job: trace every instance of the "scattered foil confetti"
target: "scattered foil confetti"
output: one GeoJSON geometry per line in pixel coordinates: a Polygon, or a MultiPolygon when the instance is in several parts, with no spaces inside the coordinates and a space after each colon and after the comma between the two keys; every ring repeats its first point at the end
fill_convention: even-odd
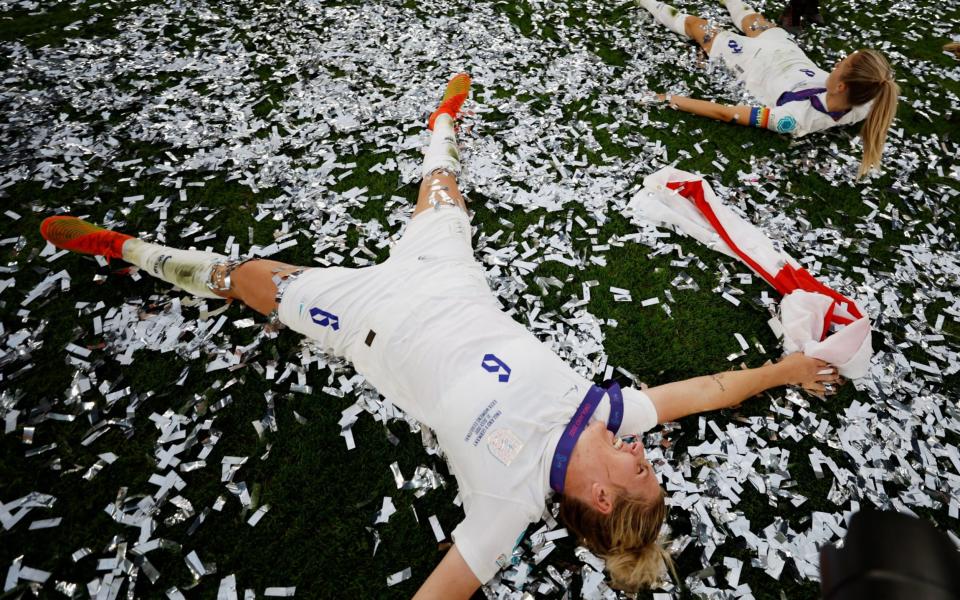
{"type": "MultiPolygon", "coordinates": [[[[913,109],[891,131],[881,177],[849,187],[861,148],[854,129],[782,143],[751,136],[736,155],[731,141],[704,133],[705,122],[645,104],[653,90],[692,93],[730,103],[751,101],[729,76],[636,10],[611,21],[608,7],[539,1],[522,30],[494,3],[339,5],[305,2],[245,9],[195,0],[139,8],[112,18],[108,38],[66,25],[72,36],[42,47],[27,40],[3,41],[0,196],[5,202],[0,248],[0,415],[9,441],[32,469],[56,471],[67,485],[100,485],[130,456],[123,441],[146,442],[156,468],[129,482],[106,508],[110,526],[85,543],[92,549],[64,548],[85,578],[71,582],[23,565],[45,565],[29,544],[8,550],[15,587],[117,598],[127,592],[185,596],[165,578],[212,575],[198,555],[211,556],[200,546],[161,579],[145,556],[158,550],[178,553],[212,511],[232,518],[259,504],[254,464],[264,448],[234,450],[241,434],[270,441],[293,419],[310,428],[313,422],[283,404],[285,395],[311,396],[319,391],[348,402],[339,427],[348,450],[371,442],[353,432],[361,418],[384,424],[399,420],[418,427],[340,363],[305,343],[286,354],[268,354],[275,336],[260,319],[216,303],[188,299],[133,269],[123,276],[101,259],[67,265],[68,255],[13,227],[55,211],[89,212],[87,202],[107,205],[103,225],[128,230],[131,208],[157,216],[151,240],[241,255],[281,257],[284,250],[305,244],[317,266],[372,264],[399,234],[409,212],[408,200],[391,192],[377,199],[363,183],[345,190],[330,183],[357,170],[355,148],[376,148],[384,159],[369,170],[394,179],[394,188],[416,182],[427,107],[436,101],[437,88],[455,69],[468,69],[478,84],[461,132],[465,170],[462,185],[497,216],[479,227],[474,240],[491,288],[505,307],[585,377],[611,377],[615,372],[635,383],[655,376],[609,358],[607,336],[618,326],[594,306],[598,297],[646,309],[644,315],[683,317],[684,302],[715,296],[747,318],[773,302],[757,283],[708,251],[687,251],[670,234],[644,229],[608,234],[603,227],[620,216],[632,185],[659,166],[704,156],[698,167],[727,201],[787,247],[810,257],[809,269],[829,283],[865,297],[879,339],[872,374],[834,403],[821,405],[792,391],[766,393],[754,412],[710,415],[646,437],[652,459],[670,493],[671,523],[691,533],[673,537],[674,554],[689,548],[697,564],[681,576],[693,594],[750,598],[748,581],[775,576],[793,581],[816,581],[816,549],[843,536],[846,516],[864,506],[923,511],[943,528],[954,528],[960,505],[956,377],[959,372],[957,68],[910,54],[905,45],[918,31],[946,37],[958,24],[915,5],[869,6],[857,11],[875,22],[904,21],[912,26],[902,41],[854,24],[852,17],[837,9],[826,27],[809,28],[801,41],[824,66],[861,44],[884,48],[900,77],[910,79],[902,101],[913,109]],[[253,228],[227,240],[218,231],[218,209],[197,201],[208,173],[251,190],[249,211],[257,223],[277,223],[275,237],[255,244],[253,228]],[[565,272],[615,265],[620,248],[639,248],[665,272],[662,286],[628,289],[614,280],[579,282],[565,272]],[[237,407],[235,389],[260,376],[271,385],[277,403],[260,407],[243,433],[221,428],[237,407]],[[169,389],[141,390],[115,374],[166,354],[187,364],[169,374],[169,389]],[[39,395],[22,383],[37,369],[68,369],[71,383],[58,393],[39,395]],[[222,14],[223,27],[209,27],[186,50],[175,27],[180,9],[201,20],[222,14]],[[272,98],[255,76],[260,56],[276,59],[278,77],[292,78],[272,98]],[[68,201],[10,194],[28,181],[47,190],[79,189],[68,201]],[[742,501],[754,493],[781,515],[779,520],[754,518],[742,501]],[[223,484],[222,496],[204,506],[193,488],[198,481],[223,484]],[[132,279],[137,285],[93,299],[90,286],[132,279]],[[382,219],[360,224],[351,212],[382,203],[382,219]],[[804,496],[805,478],[823,480],[825,495],[814,502],[804,496]],[[256,33],[256,53],[238,49],[237,32],[256,33]],[[65,423],[82,423],[77,439],[60,441],[65,423]],[[835,209],[832,195],[857,198],[856,208],[835,209]],[[67,298],[72,310],[48,317],[50,304],[67,298]],[[124,188],[94,193],[108,179],[123,179],[124,188]],[[207,390],[195,385],[205,375],[222,377],[207,390]],[[323,35],[315,25],[335,23],[337,36],[323,35]],[[544,100],[520,101],[530,90],[544,90],[544,100]],[[138,144],[162,149],[154,157],[134,150],[138,144]],[[59,355],[56,364],[41,364],[46,349],[59,355]],[[157,409],[144,407],[153,395],[168,403],[157,409]],[[533,217],[528,226],[513,223],[520,212],[533,217]],[[219,444],[250,457],[225,457],[219,444]],[[56,349],[54,331],[72,332],[56,349]]],[[[556,594],[578,580],[583,597],[612,598],[599,559],[578,550],[573,558],[551,545],[557,529],[536,524],[518,550],[521,564],[488,584],[491,596],[556,594]]],[[[64,503],[50,489],[19,489],[0,498],[0,524],[14,535],[74,535],[82,525],[57,516],[64,503]]],[[[417,499],[455,481],[422,464],[407,480],[396,463],[390,467],[399,495],[417,499]]],[[[758,343],[739,322],[723,324],[732,366],[755,358],[758,343]]],[[[230,598],[245,573],[228,574],[218,584],[230,598]]],[[[6,11],[43,11],[34,1],[6,1],[6,11]]],[[[440,539],[432,518],[420,520],[423,539],[440,539]]],[[[721,6],[703,6],[705,16],[729,26],[721,6]]],[[[430,457],[442,456],[428,431],[420,430],[430,457]]],[[[88,6],[91,22],[104,19],[106,3],[88,6]]],[[[656,598],[676,597],[669,585],[656,598]]]]}

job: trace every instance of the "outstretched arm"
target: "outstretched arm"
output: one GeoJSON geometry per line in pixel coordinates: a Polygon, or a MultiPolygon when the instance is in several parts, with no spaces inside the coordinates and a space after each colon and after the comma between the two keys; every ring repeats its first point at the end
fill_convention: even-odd
{"type": "Polygon", "coordinates": [[[751,119],[751,115],[758,109],[745,105],[732,106],[676,95],[658,94],[657,98],[662,101],[667,100],[671,106],[682,111],[726,122],[732,122],[747,126],[765,127],[765,124],[755,123],[756,119],[751,119]]]}
{"type": "Polygon", "coordinates": [[[416,593],[413,600],[469,599],[479,587],[481,583],[464,560],[456,546],[454,545],[416,593]]]}
{"type": "Polygon", "coordinates": [[[775,363],[752,369],[729,371],[670,383],[644,390],[655,406],[660,423],[676,420],[688,415],[734,406],[755,395],[772,388],[791,384],[803,386],[807,390],[818,394],[831,393],[840,380],[836,369],[824,361],[808,357],[801,353],[794,353],[775,363]],[[832,388],[824,388],[825,384],[829,384],[832,388]]]}

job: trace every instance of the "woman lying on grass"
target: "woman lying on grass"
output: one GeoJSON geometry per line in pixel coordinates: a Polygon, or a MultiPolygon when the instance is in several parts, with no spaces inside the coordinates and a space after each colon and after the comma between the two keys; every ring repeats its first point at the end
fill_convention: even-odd
{"type": "Polygon", "coordinates": [[[675,95],[661,94],[657,98],[680,110],[723,121],[771,130],[800,137],[809,133],[866,120],[860,132],[864,149],[859,173],[861,177],[880,164],[885,139],[896,112],[899,89],[887,60],[878,51],[867,49],[858,50],[839,61],[829,74],[815,65],[783,30],[739,0],[723,0],[733,19],[744,35],[719,30],[702,18],[681,13],[676,8],[655,0],[636,0],[659,22],[678,34],[695,40],[711,59],[719,60],[764,106],[727,105],[675,95]]]}
{"type": "Polygon", "coordinates": [[[456,479],[467,516],[453,532],[455,544],[418,591],[417,598],[466,598],[508,564],[528,525],[541,519],[547,496],[558,493],[565,524],[607,563],[614,585],[631,590],[656,583],[669,561],[660,533],[667,511],[664,493],[639,441],[624,438],[686,415],[735,405],[769,388],[792,384],[816,393],[833,393],[840,376],[829,364],[797,353],[761,368],[720,373],[668,384],[641,391],[611,384],[600,387],[581,377],[532,334],[503,311],[488,286],[482,266],[474,259],[469,213],[455,181],[461,167],[453,124],[469,91],[470,78],[463,73],[450,80],[442,105],[431,116],[432,139],[426,154],[418,200],[405,233],[384,263],[366,268],[304,268],[267,260],[232,261],[218,254],[160,246],[67,216],[48,217],[40,228],[43,236],[57,247],[124,260],[199,297],[235,299],[323,345],[330,353],[346,358],[388,399],[435,431],[456,479]]]}

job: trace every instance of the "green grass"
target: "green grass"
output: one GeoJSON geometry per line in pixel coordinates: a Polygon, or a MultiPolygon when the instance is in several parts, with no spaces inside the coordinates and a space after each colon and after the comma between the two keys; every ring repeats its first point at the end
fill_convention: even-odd
{"type": "MultiPolygon", "coordinates": [[[[298,598],[409,598],[444,554],[426,520],[435,514],[448,536],[462,517],[455,481],[441,458],[424,451],[420,433],[400,420],[385,426],[364,413],[352,429],[358,448],[347,451],[337,421],[357,396],[337,397],[320,391],[351,369],[307,368],[308,396],[265,378],[264,365],[300,365],[301,338],[289,331],[262,338],[239,370],[205,372],[212,346],[198,356],[139,349],[130,367],[119,365],[105,335],[94,333],[93,319],[126,302],[139,303],[144,317],[170,309],[171,286],[146,277],[137,281],[74,254],[47,263],[37,226],[50,213],[84,214],[130,233],[221,252],[230,236],[244,248],[269,245],[287,227],[298,244],[270,258],[297,264],[315,264],[315,246],[330,209],[309,209],[354,188],[366,188],[368,200],[344,206],[353,223],[323,239],[351,265],[350,250],[362,244],[383,261],[388,251],[372,244],[371,230],[397,234],[396,216],[414,204],[418,188],[393,171],[370,171],[391,158],[416,163],[419,149],[393,150],[420,126],[397,118],[388,101],[355,132],[329,131],[300,146],[296,131],[326,120],[283,113],[299,82],[340,81],[359,99],[339,98],[344,111],[369,109],[382,91],[398,102],[407,88],[438,86],[449,69],[432,56],[365,78],[363,67],[323,55],[297,64],[277,47],[314,48],[342,36],[353,10],[376,10],[447,29],[432,4],[325,2],[315,15],[292,2],[188,4],[161,26],[139,32],[136,19],[165,11],[163,3],[74,0],[37,10],[18,7],[0,16],[0,76],[24,73],[0,100],[0,139],[10,151],[1,159],[5,207],[21,215],[19,221],[0,215],[0,240],[20,236],[24,243],[0,245],[0,258],[17,286],[0,293],[1,342],[24,328],[36,333],[0,362],[0,404],[21,409],[16,430],[0,438],[0,501],[8,502],[35,490],[58,497],[53,510],[37,510],[11,530],[0,532],[0,570],[21,554],[25,565],[54,572],[39,594],[51,597],[56,580],[84,585],[98,575],[96,560],[117,555],[113,539],[135,543],[138,530],[115,523],[104,509],[125,494],[130,499],[154,493],[156,429],[148,417],[171,409],[222,434],[202,469],[178,473],[187,484],[181,492],[199,514],[224,496],[226,504],[190,533],[195,518],[164,525],[176,511],[167,503],[156,514],[156,536],[176,543],[147,555],[161,576],[155,585],[140,574],[136,595],[156,598],[173,585],[185,590],[193,584],[183,558],[193,550],[218,569],[185,594],[211,598],[224,575],[236,574],[240,589],[296,585],[298,598]],[[138,115],[172,89],[171,107],[240,110],[263,123],[243,144],[266,140],[275,126],[283,144],[278,153],[302,169],[319,169],[327,159],[312,144],[331,150],[340,164],[297,206],[285,204],[301,182],[281,177],[255,191],[233,175],[264,165],[228,161],[213,170],[183,171],[178,165],[217,145],[138,128],[138,115]],[[199,66],[157,71],[121,61],[107,63],[116,77],[40,69],[56,58],[134,35],[165,46],[173,57],[238,58],[204,39],[234,43],[254,57],[228,82],[199,66]],[[77,124],[92,145],[116,138],[113,159],[84,154],[85,173],[44,182],[39,155],[25,144],[58,119],[77,124]],[[236,475],[270,511],[255,528],[245,524],[250,515],[219,481],[223,456],[249,457],[236,475]],[[396,461],[407,479],[422,464],[440,472],[446,485],[417,499],[410,490],[397,490],[389,466],[396,461]],[[110,407],[99,391],[81,396],[90,406],[63,403],[77,375],[92,375],[110,391],[130,387],[130,395],[110,407]],[[71,286],[21,307],[22,297],[49,274],[68,271],[71,286]],[[118,424],[87,447],[80,443],[95,420],[130,418],[130,436],[118,424]],[[92,349],[92,368],[82,373],[66,361],[68,343],[92,349]],[[278,430],[259,437],[251,423],[266,416],[271,392],[278,430]],[[392,496],[398,512],[385,525],[372,524],[384,496],[392,496]],[[106,88],[114,91],[107,117],[84,101],[106,88]],[[90,481],[81,476],[106,451],[119,457],[90,481]],[[14,104],[30,92],[44,97],[44,107],[14,110],[14,104]],[[29,531],[30,520],[62,516],[60,527],[29,531]],[[194,222],[216,235],[203,241],[182,235],[194,222]],[[387,588],[387,576],[410,566],[412,578],[387,588]],[[22,442],[24,421],[36,419],[33,445],[22,442]],[[24,452],[52,442],[56,449],[32,458],[24,452]],[[75,564],[69,556],[82,546],[94,553],[75,564]],[[42,419],[46,411],[74,416],[72,421],[42,419]],[[24,127],[17,121],[25,115],[48,115],[24,127]],[[233,403],[214,412],[210,407],[229,394],[233,403]],[[180,201],[176,178],[181,177],[188,200],[180,201]],[[116,162],[138,158],[141,165],[120,168],[116,162]],[[171,176],[155,167],[165,163],[179,172],[171,176]],[[270,21],[290,17],[288,28],[270,21]]],[[[494,247],[563,231],[568,215],[583,218],[596,234],[574,224],[570,235],[579,256],[594,256],[592,237],[600,244],[637,231],[617,210],[658,162],[645,153],[645,144],[663,143],[678,168],[703,173],[753,214],[784,213],[802,220],[796,231],[832,231],[849,243],[817,259],[855,285],[874,285],[852,268],[861,266],[904,295],[898,306],[906,318],[879,317],[874,349],[926,363],[930,344],[957,351],[960,322],[949,314],[960,280],[936,270],[906,272],[902,246],[923,241],[944,257],[956,256],[956,166],[957,82],[936,75],[958,67],[934,36],[903,37],[923,28],[923,17],[904,14],[891,0],[879,0],[860,10],[828,6],[835,26],[806,34],[804,42],[821,62],[858,44],[889,40],[904,89],[898,121],[919,164],[867,183],[825,178],[809,165],[837,160],[831,146],[857,157],[849,142],[856,130],[835,131],[798,141],[639,105],[630,97],[645,85],[663,90],[685,86],[711,98],[730,94],[687,60],[688,45],[661,30],[650,36],[650,47],[682,56],[678,67],[659,54],[639,56],[634,33],[651,22],[628,4],[485,2],[459,7],[456,17],[485,28],[500,18],[552,61],[591,55],[587,76],[626,87],[545,90],[536,85],[556,64],[517,61],[523,68],[479,79],[473,91],[484,107],[463,134],[467,162],[486,139],[517,153],[511,136],[542,116],[588,132],[534,150],[549,175],[524,173],[501,185],[469,190],[479,240],[505,229],[494,247]],[[574,152],[592,167],[624,164],[623,189],[609,198],[583,197],[555,213],[512,203],[509,190],[537,191],[561,178],[548,155],[574,152]],[[942,341],[918,341],[924,323],[946,313],[942,341]],[[737,171],[766,173],[756,186],[742,184],[737,171]],[[596,223],[596,207],[601,200],[606,220],[596,223]],[[721,170],[713,164],[719,154],[729,162],[721,170]],[[943,173],[926,165],[936,155],[943,173]],[[623,83],[632,72],[643,81],[623,83]]],[[[721,299],[719,269],[742,274],[744,268],[688,239],[670,237],[680,250],[655,256],[649,246],[629,242],[602,253],[608,265],[573,268],[547,261],[523,279],[529,286],[514,306],[522,316],[540,302],[546,318],[555,323],[571,316],[560,308],[595,279],[589,313],[618,325],[602,327],[608,360],[650,385],[775,359],[780,351],[759,301],[764,284],[727,283],[744,291],[740,307],[721,299]],[[734,332],[764,347],[730,363],[727,356],[740,350],[734,332]],[[700,290],[678,290],[670,284],[682,269],[696,281],[700,290]],[[614,302],[609,286],[630,289],[633,303],[614,302]],[[555,277],[564,284],[542,293],[536,277],[555,277]],[[679,252],[691,262],[684,268],[671,266],[679,252]],[[640,300],[656,296],[662,304],[641,308],[640,300]]],[[[748,483],[736,510],[751,520],[755,534],[780,516],[797,532],[808,527],[811,512],[848,510],[827,500],[833,478],[816,479],[806,455],[815,447],[850,469],[850,461],[838,447],[807,437],[798,443],[764,430],[761,438],[790,452],[791,489],[808,498],[799,508],[758,493],[748,483]]],[[[731,535],[710,560],[723,584],[723,555],[746,561],[741,578],[758,598],[814,598],[817,584],[799,580],[791,564],[777,581],[749,564],[754,552],[731,535]]],[[[848,404],[881,402],[850,387],[810,411],[840,428],[848,404]]],[[[771,414],[768,403],[784,401],[775,394],[711,416],[720,427],[771,414]]],[[[530,579],[542,582],[548,566],[577,572],[573,540],[564,539],[530,579]]],[[[700,444],[696,416],[668,432],[677,461],[688,446],[700,444]]],[[[214,342],[226,350],[250,345],[261,331],[228,326],[214,342]]],[[[700,546],[694,542],[676,559],[681,578],[705,568],[700,546]]],[[[958,6],[918,2],[917,14],[940,14],[938,27],[960,20],[958,6]]],[[[514,48],[480,47],[461,64],[476,70],[514,48]]],[[[943,505],[914,509],[943,528],[956,528],[943,505]]],[[[960,376],[953,374],[925,385],[956,400],[960,376]]],[[[676,537],[692,533],[690,518],[674,509],[669,522],[676,537]]],[[[370,30],[370,42],[386,46],[401,32],[370,30]]],[[[260,318],[237,304],[225,312],[229,319],[260,318]]],[[[718,7],[677,2],[682,11],[718,13],[718,7]]],[[[956,446],[960,435],[948,427],[933,437],[956,446]]],[[[18,597],[27,587],[23,582],[5,597],[18,597]]],[[[886,480],[891,496],[904,487],[886,480]]],[[[572,577],[572,597],[583,583],[572,577]]],[[[190,323],[198,309],[184,308],[190,323]]]]}

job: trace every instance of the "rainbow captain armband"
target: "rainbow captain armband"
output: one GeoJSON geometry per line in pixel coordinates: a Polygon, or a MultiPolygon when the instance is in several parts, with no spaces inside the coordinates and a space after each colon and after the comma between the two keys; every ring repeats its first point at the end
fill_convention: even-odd
{"type": "Polygon", "coordinates": [[[751,107],[749,122],[750,126],[761,128],[767,128],[768,122],[770,115],[770,109],[766,107],[751,107]]]}

